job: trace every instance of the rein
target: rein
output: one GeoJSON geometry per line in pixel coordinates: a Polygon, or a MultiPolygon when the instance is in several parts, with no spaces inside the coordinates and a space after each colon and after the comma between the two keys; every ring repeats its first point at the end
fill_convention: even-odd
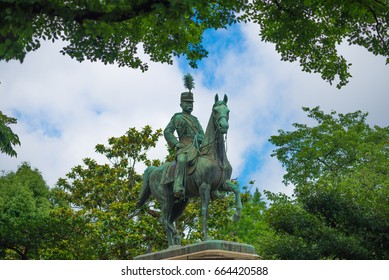
{"type": "MultiPolygon", "coordinates": [[[[194,138],[193,145],[195,145],[200,155],[205,155],[209,153],[209,148],[206,152],[202,153],[200,152],[203,150],[205,150],[205,148],[211,145],[215,142],[218,141],[218,137],[217,135],[221,128],[220,129],[219,121],[223,118],[225,118],[227,121],[228,123],[228,119],[226,116],[222,116],[218,118],[218,120],[214,123],[216,123],[215,138],[211,141],[205,145],[204,145],[200,147],[199,146],[198,144],[197,133],[194,138]]],[[[226,133],[224,141],[227,144],[227,133],[226,133]]],[[[226,152],[227,150],[227,145],[226,146],[226,152]]]]}

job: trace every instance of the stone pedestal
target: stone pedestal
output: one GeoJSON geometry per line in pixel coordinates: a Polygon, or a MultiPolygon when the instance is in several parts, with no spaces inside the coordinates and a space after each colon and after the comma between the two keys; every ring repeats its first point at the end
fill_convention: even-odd
{"type": "Polygon", "coordinates": [[[218,240],[211,240],[185,246],[175,246],[168,249],[157,252],[141,255],[134,258],[136,260],[213,260],[255,260],[260,258],[255,252],[254,247],[250,245],[241,243],[218,240]]]}

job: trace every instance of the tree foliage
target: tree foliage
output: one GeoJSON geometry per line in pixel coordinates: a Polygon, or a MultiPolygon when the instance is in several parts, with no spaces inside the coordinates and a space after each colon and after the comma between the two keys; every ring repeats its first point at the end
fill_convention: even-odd
{"type": "Polygon", "coordinates": [[[312,109],[304,108],[308,116],[316,120],[319,125],[311,127],[301,124],[294,124],[297,130],[289,132],[279,131],[279,136],[273,136],[270,141],[278,147],[273,153],[286,168],[285,182],[295,184],[294,200],[283,195],[268,194],[273,203],[265,215],[268,222],[276,232],[274,241],[266,247],[268,256],[287,259],[309,259],[330,258],[353,259],[387,259],[389,255],[389,222],[387,218],[389,213],[389,127],[370,127],[366,122],[366,115],[359,111],[343,115],[333,112],[326,114],[317,107],[312,109]]]}
{"type": "Polygon", "coordinates": [[[167,0],[160,1],[148,0],[131,1],[123,0],[91,0],[87,1],[71,0],[21,0],[11,1],[1,0],[0,5],[0,59],[5,60],[17,59],[23,61],[26,54],[39,48],[43,40],[62,40],[69,43],[61,52],[81,61],[85,60],[98,61],[147,70],[148,66],[138,54],[140,48],[149,56],[152,61],[172,63],[173,56],[186,56],[191,66],[196,68],[196,62],[208,55],[202,44],[202,35],[206,29],[226,28],[231,24],[251,21],[259,25],[259,34],[262,40],[274,43],[283,61],[298,61],[304,71],[321,73],[322,78],[330,82],[336,80],[338,87],[345,85],[350,75],[348,71],[349,64],[337,51],[337,46],[343,41],[360,46],[377,55],[383,55],[389,61],[388,31],[389,17],[389,2],[385,0],[343,0],[339,1],[331,0],[261,0],[249,1],[245,0],[183,1],[167,0]]]}
{"type": "Polygon", "coordinates": [[[270,230],[265,220],[264,214],[265,214],[267,207],[266,202],[256,187],[254,190],[254,181],[250,181],[248,185],[242,187],[242,218],[237,222],[220,225],[219,229],[218,229],[221,239],[240,242],[254,246],[257,254],[262,255],[262,240],[268,237],[270,233],[270,230]]]}
{"type": "Polygon", "coordinates": [[[101,164],[90,158],[83,159],[83,165],[76,165],[67,175],[66,179],[59,179],[55,197],[58,205],[58,213],[62,214],[62,219],[68,224],[74,226],[80,231],[67,237],[62,241],[70,246],[65,250],[72,253],[67,257],[77,259],[130,259],[137,255],[145,253],[151,242],[145,238],[153,235],[153,244],[157,249],[164,246],[164,236],[162,228],[157,221],[144,211],[136,212],[136,199],[140,188],[142,177],[135,172],[135,164],[142,162],[151,163],[145,155],[148,148],[155,146],[157,139],[161,134],[161,130],[154,131],[148,125],[140,131],[132,127],[122,137],[110,137],[108,146],[100,144],[96,146],[96,152],[105,156],[111,163],[101,164]],[[76,243],[70,242],[81,234],[83,238],[76,243]],[[82,245],[80,252],[75,252],[80,249],[78,244],[82,245]]]}
{"type": "MultiPolygon", "coordinates": [[[[143,0],[137,1],[115,0],[99,1],[101,0],[84,1],[72,0],[68,1],[58,0],[19,0],[17,1],[0,1],[0,7],[1,29],[0,56],[4,60],[15,59],[23,60],[27,52],[35,50],[40,47],[41,40],[53,40],[61,39],[70,43],[61,51],[80,61],[87,59],[93,61],[100,60],[105,63],[117,62],[121,66],[127,66],[146,70],[147,66],[138,55],[139,46],[154,61],[171,63],[173,55],[186,55],[194,66],[196,61],[208,54],[201,45],[201,36],[206,28],[220,28],[232,23],[235,19],[233,3],[222,4],[222,1],[213,1],[211,5],[204,1],[165,1],[143,0]]],[[[242,1],[234,1],[235,4],[242,1]]]]}
{"type": "Polygon", "coordinates": [[[38,170],[33,170],[27,163],[23,163],[16,172],[12,172],[4,174],[0,177],[0,259],[37,259],[41,258],[40,249],[45,243],[48,237],[49,228],[48,223],[50,215],[49,189],[38,170]]]}
{"type": "MultiPolygon", "coordinates": [[[[208,224],[210,237],[221,240],[239,242],[249,244],[255,247],[257,253],[261,253],[261,240],[269,235],[270,230],[265,221],[264,213],[267,208],[266,203],[257,189],[253,190],[254,186],[254,180],[246,186],[243,186],[241,195],[242,203],[242,216],[239,221],[233,221],[232,217],[234,213],[234,208],[235,204],[233,194],[219,193],[219,197],[214,197],[209,206],[209,211],[208,224]]],[[[201,204],[200,199],[191,199],[191,203],[187,207],[185,211],[176,223],[178,230],[182,232],[184,245],[202,241],[202,237],[201,212],[200,214],[201,204]]]]}
{"type": "Polygon", "coordinates": [[[338,78],[338,87],[344,86],[351,75],[348,71],[349,65],[343,56],[338,54],[337,46],[346,40],[349,44],[361,46],[376,55],[381,55],[387,58],[389,64],[389,0],[293,0],[256,0],[249,4],[248,18],[259,24],[261,30],[260,35],[264,41],[275,43],[276,49],[281,55],[282,60],[289,61],[299,61],[303,71],[310,72],[319,72],[324,80],[331,82],[338,78]]]}
{"type": "Polygon", "coordinates": [[[14,146],[16,145],[20,145],[20,141],[18,135],[17,135],[13,132],[9,126],[11,124],[16,124],[17,122],[16,118],[9,117],[5,115],[0,111],[0,152],[8,155],[12,157],[13,156],[17,157],[17,154],[13,147],[14,146]]]}
{"type": "Polygon", "coordinates": [[[270,138],[270,142],[280,148],[273,152],[272,156],[276,156],[286,169],[287,173],[284,177],[284,184],[292,183],[298,187],[304,185],[316,182],[318,178],[341,177],[345,174],[349,174],[363,167],[373,165],[377,163],[382,164],[386,164],[388,141],[388,128],[383,128],[377,127],[371,128],[366,122],[367,113],[362,113],[360,110],[353,113],[343,114],[339,114],[336,118],[336,112],[332,111],[330,114],[326,114],[317,107],[311,109],[304,107],[303,110],[308,113],[308,117],[316,121],[319,125],[311,127],[305,124],[292,124],[297,130],[288,132],[279,129],[279,135],[270,138]]]}

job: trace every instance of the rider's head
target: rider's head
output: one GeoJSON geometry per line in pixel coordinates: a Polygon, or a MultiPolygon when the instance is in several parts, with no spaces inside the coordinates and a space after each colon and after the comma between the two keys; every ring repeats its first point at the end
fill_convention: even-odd
{"type": "Polygon", "coordinates": [[[191,92],[183,92],[181,95],[181,101],[180,105],[183,111],[183,112],[188,113],[190,114],[193,110],[193,93],[191,92]]]}

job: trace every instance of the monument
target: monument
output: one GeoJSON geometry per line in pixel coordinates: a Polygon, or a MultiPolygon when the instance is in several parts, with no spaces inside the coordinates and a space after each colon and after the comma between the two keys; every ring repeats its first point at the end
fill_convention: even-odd
{"type": "Polygon", "coordinates": [[[192,114],[194,100],[192,91],[194,84],[192,76],[188,73],[184,78],[184,83],[188,91],[181,93],[180,105],[183,112],[174,114],[164,131],[165,138],[168,143],[176,152],[175,161],[166,163],[160,166],[151,166],[146,169],[143,176],[143,183],[136,208],[141,208],[152,194],[157,199],[161,206],[161,219],[167,238],[169,248],[163,251],[139,256],[135,259],[248,259],[258,258],[252,246],[243,244],[218,240],[212,241],[208,234],[207,220],[210,197],[217,195],[217,191],[226,191],[233,192],[235,196],[235,207],[234,220],[240,220],[242,206],[239,187],[230,181],[232,172],[232,168],[227,157],[224,136],[229,128],[229,117],[228,98],[226,94],[220,101],[216,93],[208,124],[204,132],[198,120],[192,114]],[[201,201],[202,234],[203,242],[186,246],[181,246],[181,237],[174,224],[175,220],[182,215],[191,197],[200,197],[201,201]],[[177,133],[178,139],[173,133],[177,133]]]}

